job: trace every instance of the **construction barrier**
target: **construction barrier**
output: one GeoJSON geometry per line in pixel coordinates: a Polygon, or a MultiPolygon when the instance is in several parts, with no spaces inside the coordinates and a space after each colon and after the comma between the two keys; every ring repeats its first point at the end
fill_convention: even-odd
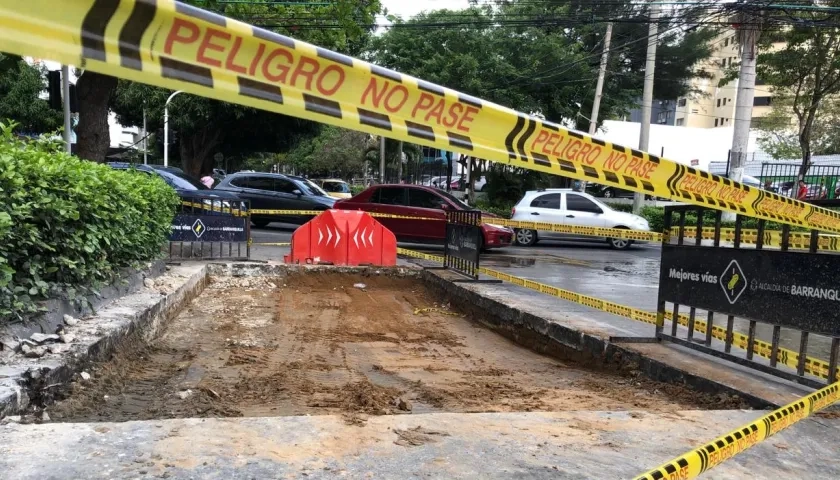
{"type": "MultiPolygon", "coordinates": [[[[656,312],[651,312],[619,304],[606,300],[566,290],[553,286],[519,277],[481,266],[480,273],[510,283],[598,310],[654,325],[658,322],[656,312]]],[[[819,378],[828,379],[829,365],[828,361],[806,356],[805,363],[805,372],[819,378]]],[[[776,357],[778,362],[794,369],[798,367],[799,353],[779,346],[776,357]]],[[[435,262],[442,263],[444,257],[398,247],[398,254],[435,262]]],[[[772,353],[772,344],[754,338],[753,343],[753,354],[770,360],[772,353]]],[[[744,350],[748,348],[749,340],[748,334],[732,331],[732,345],[744,350]]],[[[712,337],[721,341],[726,341],[727,329],[712,325],[712,337]]],[[[707,323],[695,317],[693,326],[698,333],[705,334],[707,330],[707,323]]],[[[689,316],[680,314],[677,319],[678,324],[688,328],[689,316]]],[[[672,322],[674,316],[669,312],[665,312],[665,318],[672,322]]],[[[840,380],[839,372],[836,380],[840,380]]]]}
{"type": "Polygon", "coordinates": [[[757,189],[653,155],[592,137],[551,122],[237,21],[171,0],[0,0],[0,51],[48,59],[113,76],[406,141],[452,151],[512,166],[593,182],[711,208],[823,231],[840,232],[840,213],[757,189]]]}
{"type": "Polygon", "coordinates": [[[287,263],[305,263],[341,265],[366,265],[395,266],[397,254],[396,238],[392,233],[369,215],[361,211],[327,210],[295,231],[292,237],[290,254],[284,258],[287,263]]]}
{"type": "MultiPolygon", "coordinates": [[[[576,226],[554,223],[542,222],[520,221],[494,217],[489,217],[483,222],[518,229],[525,229],[603,238],[616,238],[640,241],[659,242],[663,241],[663,234],[658,232],[624,229],[576,226]]],[[[253,209],[250,213],[254,215],[295,216],[318,215],[323,211],[253,209]]],[[[840,236],[836,235],[820,234],[817,248],[822,251],[840,251],[840,236]]],[[[810,234],[791,232],[789,248],[795,250],[807,250],[810,246],[810,234]]],[[[372,217],[444,222],[445,218],[433,218],[368,212],[372,217]]],[[[765,231],[762,238],[765,247],[781,247],[781,231],[765,231]]],[[[741,244],[756,244],[758,240],[758,229],[741,229],[741,244]]],[[[733,243],[735,236],[735,228],[722,228],[720,241],[733,243]]],[[[701,231],[702,240],[714,240],[714,228],[705,226],[701,231]]],[[[685,238],[696,238],[696,227],[685,227],[685,238]]],[[[197,203],[196,208],[202,208],[197,203]]]]}
{"type": "Polygon", "coordinates": [[[676,479],[685,480],[695,478],[719,464],[815,413],[832,405],[840,400],[840,384],[834,383],[757,419],[707,443],[637,477],[636,480],[649,480],[676,479]]]}

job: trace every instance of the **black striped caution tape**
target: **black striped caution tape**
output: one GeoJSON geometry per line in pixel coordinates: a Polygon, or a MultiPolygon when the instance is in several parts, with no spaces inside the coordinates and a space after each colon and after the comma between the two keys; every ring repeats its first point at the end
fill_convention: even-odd
{"type": "Polygon", "coordinates": [[[840,213],[758,189],[650,154],[585,135],[560,125],[350,57],[171,0],[62,0],[58,9],[55,0],[0,0],[0,51],[52,60],[108,75],[357,130],[474,156],[516,167],[579,179],[726,211],[823,231],[840,232],[840,213]]]}
{"type": "MultiPolygon", "coordinates": [[[[636,480],[690,479],[695,478],[724,461],[740,453],[813,414],[830,406],[840,400],[840,384],[835,383],[801,398],[707,443],[639,476],[636,480]]],[[[830,438],[825,440],[831,442],[830,438]]]]}
{"type": "MultiPolygon", "coordinates": [[[[657,323],[657,313],[646,311],[566,290],[553,286],[530,280],[487,268],[482,266],[479,273],[523,287],[592,308],[654,325],[657,323]]],[[[805,364],[805,372],[819,378],[828,379],[829,371],[829,362],[806,355],[805,364]]],[[[798,367],[800,353],[778,346],[777,357],[777,362],[794,369],[798,367]]],[[[424,253],[398,247],[399,254],[435,262],[443,263],[443,257],[424,253]]],[[[772,347],[770,343],[754,339],[753,344],[753,354],[769,359],[772,355],[772,347]]],[[[732,345],[747,351],[749,344],[749,337],[743,333],[732,331],[732,345]]],[[[726,342],[726,329],[712,325],[712,338],[726,342]]],[[[700,334],[705,334],[708,327],[706,322],[695,318],[694,322],[695,330],[700,334]]],[[[689,317],[685,315],[679,315],[677,320],[678,324],[687,327],[689,323],[689,317]]],[[[673,316],[671,312],[666,312],[663,317],[673,322],[673,316]]],[[[837,380],[840,380],[840,372],[838,372],[837,380]]]]}

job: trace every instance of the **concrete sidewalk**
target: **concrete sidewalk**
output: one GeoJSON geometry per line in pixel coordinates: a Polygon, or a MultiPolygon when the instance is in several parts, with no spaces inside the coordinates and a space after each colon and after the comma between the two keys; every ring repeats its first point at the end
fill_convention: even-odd
{"type": "MultiPolygon", "coordinates": [[[[423,414],[369,417],[363,426],[348,426],[340,416],[184,419],[115,423],[79,424],[7,425],[0,428],[0,470],[5,478],[20,480],[121,478],[224,479],[301,478],[362,478],[395,479],[413,478],[574,479],[595,478],[606,479],[631,478],[761,415],[750,411],[679,411],[662,413],[577,411],[556,413],[423,414]]],[[[830,439],[840,438],[840,420],[817,419],[804,421],[705,473],[705,479],[782,478],[840,479],[840,465],[830,439]]]]}

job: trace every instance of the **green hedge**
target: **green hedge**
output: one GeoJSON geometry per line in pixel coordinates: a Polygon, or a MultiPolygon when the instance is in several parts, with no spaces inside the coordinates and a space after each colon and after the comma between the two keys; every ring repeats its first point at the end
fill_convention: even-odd
{"type": "Polygon", "coordinates": [[[169,234],[178,196],[162,179],[137,172],[121,172],[102,165],[78,159],[60,151],[60,145],[43,140],[28,142],[18,140],[11,134],[12,126],[0,123],[0,322],[19,320],[26,314],[38,311],[38,300],[63,293],[72,299],[115,277],[121,269],[158,257],[169,234]]]}

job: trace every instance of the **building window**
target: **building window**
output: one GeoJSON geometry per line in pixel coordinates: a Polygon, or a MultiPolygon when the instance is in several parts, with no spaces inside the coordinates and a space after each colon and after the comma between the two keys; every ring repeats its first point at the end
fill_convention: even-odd
{"type": "Polygon", "coordinates": [[[721,100],[719,97],[717,100],[717,107],[720,107],[721,105],[721,100]]]}
{"type": "Polygon", "coordinates": [[[724,43],[724,47],[728,46],[729,44],[730,39],[728,38],[727,37],[724,43]]]}
{"type": "Polygon", "coordinates": [[[677,120],[676,118],[675,125],[678,126],[683,126],[684,124],[684,118],[678,118],[677,120]]]}
{"type": "Polygon", "coordinates": [[[722,104],[725,106],[727,102],[727,99],[725,98],[723,98],[722,104]]]}
{"type": "Polygon", "coordinates": [[[773,97],[755,97],[754,100],[754,106],[767,106],[771,105],[771,98],[773,97]]]}
{"type": "Polygon", "coordinates": [[[682,107],[686,106],[686,102],[687,102],[685,98],[680,98],[678,101],[678,106],[682,107]]]}
{"type": "Polygon", "coordinates": [[[718,120],[716,117],[714,124],[715,127],[719,126],[718,125],[718,120]]]}

